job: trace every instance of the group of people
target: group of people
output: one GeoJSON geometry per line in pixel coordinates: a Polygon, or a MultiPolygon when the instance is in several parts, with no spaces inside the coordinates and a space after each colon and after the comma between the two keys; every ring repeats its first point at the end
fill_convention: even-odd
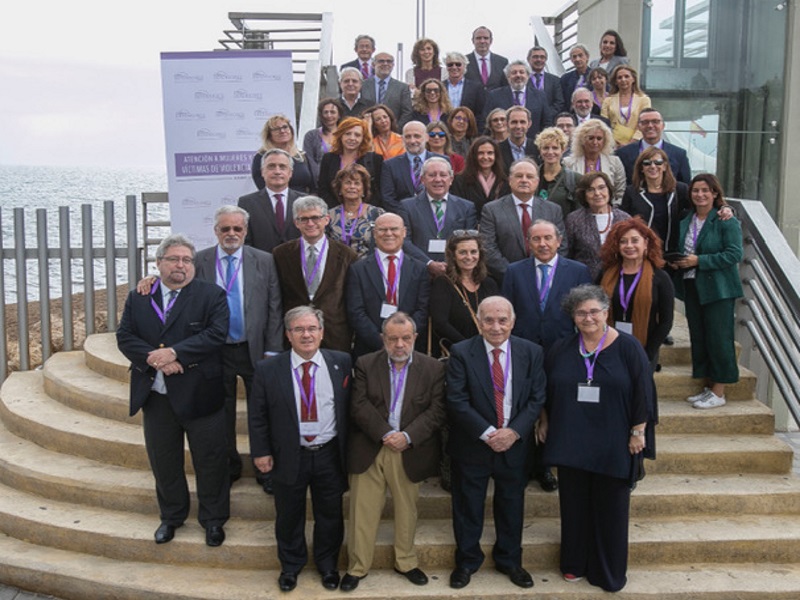
{"type": "Polygon", "coordinates": [[[686,152],[661,140],[664,124],[659,112],[640,102],[635,74],[614,31],[603,36],[600,58],[590,64],[586,47],[572,48],[574,69],[559,80],[542,71],[547,52],[533,47],[527,61],[509,61],[489,52],[492,32],[481,26],[473,32],[474,53],[446,55],[444,73],[435,41],[418,40],[406,83],[391,79],[393,60],[366,35],[355,40],[358,59],[342,68],[342,97],[319,102],[319,128],[308,133],[299,152],[290,119],[273,116],[264,127],[264,145],[252,164],[259,190],[217,210],[213,227],[219,244],[198,252],[182,234],[166,237],[156,252],[158,276],[144,279],[127,300],[117,335],[119,348],[131,362],[131,415],[143,410],[145,441],[155,479],[161,520],[154,541],[167,544],[189,515],[189,496],[184,469],[183,439],[187,436],[197,478],[198,516],[210,547],[224,543],[232,485],[244,472],[236,438],[236,377],[245,381],[251,460],[260,486],[275,498],[280,590],[291,591],[309,560],[305,534],[306,497],[310,489],[314,518],[313,558],[324,588],[353,591],[370,571],[387,487],[394,501],[394,569],[416,586],[428,583],[414,547],[420,482],[447,471],[456,547],[450,587],[464,588],[485,561],[481,543],[488,482],[494,480],[494,566],[520,588],[534,585],[522,562],[525,488],[532,477],[547,491],[560,490],[561,570],[566,582],[583,579],[610,592],[625,587],[630,492],[644,475],[643,458],[654,458],[658,410],[654,380],[660,346],[668,341],[676,297],[684,301],[691,338],[693,377],[705,379],[703,391],[686,399],[700,410],[725,405],[724,386],[739,379],[733,339],[734,299],[742,294],[737,265],[742,257],[741,230],[714,175],[691,176],[686,152]],[[574,132],[560,127],[548,104],[568,96],[587,114],[574,132]],[[346,529],[348,561],[344,577],[336,568],[346,529]],[[611,95],[593,86],[611,71],[611,95]],[[342,496],[349,487],[349,520],[345,529],[342,496]]]}

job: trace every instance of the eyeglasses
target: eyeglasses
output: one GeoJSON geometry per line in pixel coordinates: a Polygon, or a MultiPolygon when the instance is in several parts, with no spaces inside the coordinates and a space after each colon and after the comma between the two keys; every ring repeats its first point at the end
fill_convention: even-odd
{"type": "Polygon", "coordinates": [[[479,231],[474,229],[458,229],[453,231],[451,235],[456,238],[461,237],[473,237],[479,235],[479,231]]]}
{"type": "Polygon", "coordinates": [[[595,308],[587,311],[578,310],[580,311],[575,311],[574,316],[578,319],[585,319],[589,317],[595,318],[606,309],[599,309],[595,308]]]}
{"type": "Polygon", "coordinates": [[[222,233],[227,233],[231,231],[235,232],[236,233],[242,233],[245,229],[244,227],[238,226],[224,226],[222,227],[218,227],[218,231],[222,233]]]}
{"type": "Polygon", "coordinates": [[[442,131],[438,132],[433,132],[433,131],[428,133],[429,137],[431,138],[435,138],[439,137],[440,138],[444,138],[446,137],[446,133],[442,131]]]}
{"type": "Polygon", "coordinates": [[[289,329],[289,331],[296,335],[303,335],[304,333],[308,333],[313,335],[318,333],[322,329],[318,326],[311,326],[307,327],[294,327],[289,329]]]}
{"type": "Polygon", "coordinates": [[[436,95],[440,94],[440,92],[439,88],[426,88],[424,91],[425,94],[436,94],[436,95]]]}
{"type": "Polygon", "coordinates": [[[297,217],[295,220],[302,224],[312,223],[316,224],[328,216],[326,215],[314,215],[312,216],[305,216],[297,217]]]}
{"type": "Polygon", "coordinates": [[[661,166],[665,164],[665,160],[660,158],[656,159],[648,159],[642,160],[642,166],[647,167],[652,165],[661,166]]]}
{"type": "Polygon", "coordinates": [[[505,122],[507,118],[503,117],[496,117],[489,120],[493,123],[501,122],[505,122]]]}
{"type": "Polygon", "coordinates": [[[278,126],[272,127],[271,126],[269,130],[272,132],[284,132],[292,130],[288,124],[278,126]]]}
{"type": "Polygon", "coordinates": [[[194,259],[190,257],[167,256],[160,259],[174,265],[180,263],[187,265],[193,265],[194,259]]]}
{"type": "Polygon", "coordinates": [[[392,64],[394,61],[394,59],[378,59],[373,62],[375,62],[379,64],[392,64]]]}
{"type": "Polygon", "coordinates": [[[458,67],[464,66],[463,65],[463,63],[459,62],[450,62],[446,63],[447,68],[458,67]]]}
{"type": "Polygon", "coordinates": [[[663,121],[659,119],[647,119],[645,120],[640,120],[639,123],[641,126],[658,125],[662,123],[663,123],[663,121]]]}
{"type": "Polygon", "coordinates": [[[451,118],[452,121],[456,121],[467,122],[468,118],[460,114],[452,117],[451,118]]]}

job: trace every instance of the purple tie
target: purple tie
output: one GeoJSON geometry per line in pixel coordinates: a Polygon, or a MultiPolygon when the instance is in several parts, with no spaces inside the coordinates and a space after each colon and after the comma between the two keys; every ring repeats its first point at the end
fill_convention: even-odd
{"type": "Polygon", "coordinates": [[[514,102],[516,106],[521,106],[521,91],[516,91],[514,92],[515,96],[515,102],[514,102]]]}
{"type": "Polygon", "coordinates": [[[364,78],[366,80],[369,76],[369,67],[367,62],[363,62],[361,66],[361,71],[364,78]]]}
{"type": "Polygon", "coordinates": [[[283,194],[276,194],[274,195],[276,202],[275,208],[276,218],[276,224],[280,234],[283,235],[285,227],[285,210],[284,205],[282,200],[283,194]]]}
{"type": "Polygon", "coordinates": [[[488,77],[488,69],[486,59],[485,57],[481,57],[481,78],[484,86],[487,85],[488,77]]]}

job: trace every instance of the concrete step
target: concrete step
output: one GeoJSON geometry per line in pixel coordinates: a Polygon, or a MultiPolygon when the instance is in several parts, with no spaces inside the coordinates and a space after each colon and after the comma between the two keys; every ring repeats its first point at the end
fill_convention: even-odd
{"type": "Polygon", "coordinates": [[[731,434],[746,435],[752,434],[769,435],[774,434],[774,415],[773,410],[757,400],[742,400],[729,403],[722,407],[711,410],[696,409],[683,399],[673,398],[659,398],[659,423],[656,430],[658,435],[685,433],[731,434]]]}
{"type": "MultiPolygon", "coordinates": [[[[692,378],[692,370],[690,365],[672,365],[670,366],[663,366],[660,372],[655,373],[654,377],[658,392],[659,399],[684,399],[689,396],[699,393],[703,387],[703,380],[692,378]]],[[[726,386],[725,396],[728,401],[751,400],[755,398],[756,376],[752,371],[740,366],[740,379],[737,383],[726,386]]]]}

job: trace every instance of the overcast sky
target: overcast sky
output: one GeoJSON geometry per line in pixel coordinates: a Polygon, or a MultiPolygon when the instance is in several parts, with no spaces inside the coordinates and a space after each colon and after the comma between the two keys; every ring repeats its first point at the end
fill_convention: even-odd
{"type": "MultiPolygon", "coordinates": [[[[378,47],[394,54],[398,43],[405,44],[407,58],[416,36],[416,0],[395,0],[366,3],[354,0],[296,0],[290,3],[269,1],[237,0],[226,4],[217,0],[143,0],[121,3],[96,0],[45,0],[31,4],[10,0],[3,5],[0,32],[0,164],[75,166],[132,166],[161,167],[164,163],[164,152],[159,53],[166,51],[200,51],[216,49],[223,30],[231,27],[228,11],[270,12],[289,5],[293,12],[334,11],[334,55],[336,65],[353,59],[353,37],[367,32],[377,39],[378,47]]],[[[531,15],[549,16],[565,4],[560,0],[512,0],[474,1],[428,0],[427,5],[426,35],[436,40],[442,50],[471,51],[470,35],[473,28],[483,23],[494,31],[495,42],[492,50],[512,58],[523,58],[534,39],[529,22],[531,15]]]]}

